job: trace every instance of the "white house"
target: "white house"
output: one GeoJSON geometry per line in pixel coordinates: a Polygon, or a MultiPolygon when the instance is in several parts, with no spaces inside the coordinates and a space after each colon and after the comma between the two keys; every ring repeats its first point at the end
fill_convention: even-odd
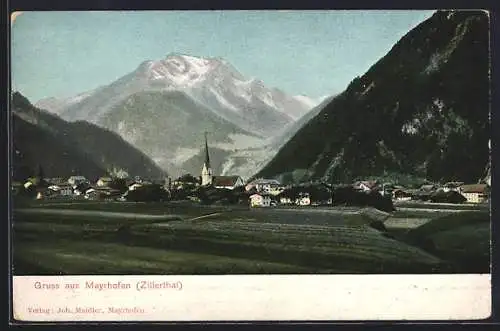
{"type": "Polygon", "coordinates": [[[462,185],[460,188],[460,192],[467,200],[467,202],[472,203],[480,203],[486,201],[488,198],[488,186],[485,184],[472,184],[468,185],[462,185]]]}
{"type": "Polygon", "coordinates": [[[76,185],[86,182],[90,182],[83,176],[70,176],[67,182],[73,186],[73,187],[78,186],[76,185]]]}
{"type": "Polygon", "coordinates": [[[83,182],[81,183],[73,186],[74,190],[73,189],[74,195],[75,195],[79,196],[84,194],[87,190],[91,188],[90,184],[87,183],[89,182],[83,182]]]}
{"type": "Polygon", "coordinates": [[[73,187],[69,184],[62,184],[58,185],[52,185],[47,188],[57,193],[61,196],[69,196],[73,195],[73,187]]]}
{"type": "Polygon", "coordinates": [[[377,189],[378,185],[376,181],[357,181],[359,182],[355,182],[353,186],[354,188],[365,192],[369,192],[374,190],[377,189]]]}
{"type": "Polygon", "coordinates": [[[269,195],[265,194],[259,194],[257,193],[250,196],[250,206],[253,207],[267,207],[271,206],[271,198],[269,195]]]}
{"type": "Polygon", "coordinates": [[[392,196],[393,200],[402,201],[408,201],[412,200],[412,194],[409,192],[403,189],[397,189],[392,192],[392,196]]]}
{"type": "Polygon", "coordinates": [[[143,186],[143,184],[139,183],[135,183],[134,181],[134,183],[128,186],[128,190],[131,191],[132,191],[138,188],[143,186]]]}
{"type": "Polygon", "coordinates": [[[70,196],[73,195],[73,189],[71,185],[65,184],[67,185],[60,185],[60,195],[66,196],[70,196]]]}
{"type": "Polygon", "coordinates": [[[305,206],[307,206],[311,204],[310,196],[308,195],[304,195],[296,199],[296,205],[305,206]]]}
{"type": "Polygon", "coordinates": [[[247,184],[245,188],[247,192],[253,188],[255,188],[257,192],[264,192],[277,194],[281,193],[280,186],[281,186],[280,182],[274,179],[267,179],[261,178],[253,181],[247,184]]]}
{"type": "Polygon", "coordinates": [[[458,193],[460,186],[464,184],[463,182],[449,182],[443,185],[442,189],[444,192],[457,191],[458,193]]]}
{"type": "Polygon", "coordinates": [[[108,177],[100,177],[96,183],[98,187],[105,187],[109,185],[112,181],[112,178],[108,177]]]}
{"type": "Polygon", "coordinates": [[[293,202],[291,198],[289,197],[280,197],[280,203],[284,205],[289,205],[293,204],[293,202]]]}

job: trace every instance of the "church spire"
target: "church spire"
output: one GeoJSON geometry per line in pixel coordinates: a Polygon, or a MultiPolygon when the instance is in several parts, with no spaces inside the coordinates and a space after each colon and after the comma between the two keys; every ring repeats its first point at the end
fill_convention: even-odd
{"type": "Polygon", "coordinates": [[[204,132],[205,138],[205,164],[207,168],[210,168],[210,161],[208,148],[207,137],[207,132],[204,132]]]}
{"type": "Polygon", "coordinates": [[[201,181],[202,186],[211,185],[213,180],[212,171],[210,164],[207,139],[207,132],[205,132],[205,162],[204,162],[201,174],[201,181]]]}

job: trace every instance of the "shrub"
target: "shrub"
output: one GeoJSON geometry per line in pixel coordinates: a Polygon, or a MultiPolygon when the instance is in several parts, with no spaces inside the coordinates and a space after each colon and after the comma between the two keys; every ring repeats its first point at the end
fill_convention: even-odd
{"type": "Polygon", "coordinates": [[[372,192],[368,193],[356,191],[355,189],[349,186],[336,188],[333,195],[333,204],[341,204],[355,206],[371,206],[375,208],[383,211],[390,212],[395,210],[391,198],[384,197],[377,192],[372,192]]]}

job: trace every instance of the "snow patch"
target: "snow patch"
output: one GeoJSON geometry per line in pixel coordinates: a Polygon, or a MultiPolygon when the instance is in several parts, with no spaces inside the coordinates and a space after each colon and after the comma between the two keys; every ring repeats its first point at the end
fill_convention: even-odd
{"type": "Polygon", "coordinates": [[[224,107],[235,111],[238,111],[238,108],[233,105],[226,100],[223,96],[219,94],[217,90],[216,90],[212,87],[210,87],[209,91],[214,95],[218,103],[224,107]]]}
{"type": "MultiPolygon", "coordinates": [[[[274,102],[274,101],[270,92],[265,92],[260,95],[260,99],[268,106],[271,108],[278,109],[278,108],[274,102]]],[[[283,111],[282,109],[281,111],[283,111]]]]}
{"type": "Polygon", "coordinates": [[[233,85],[237,88],[234,91],[237,96],[243,99],[247,102],[251,102],[252,96],[251,92],[250,91],[250,87],[253,80],[254,79],[246,80],[248,81],[237,80],[237,79],[233,81],[233,85]]]}
{"type": "Polygon", "coordinates": [[[235,163],[235,161],[231,158],[230,158],[225,162],[223,163],[221,173],[222,176],[227,175],[232,168],[234,167],[235,163]]]}
{"type": "Polygon", "coordinates": [[[208,71],[207,66],[209,66],[211,61],[203,58],[196,57],[185,55],[181,55],[180,57],[182,58],[199,72],[204,72],[208,71]]]}
{"type": "Polygon", "coordinates": [[[147,70],[149,74],[150,79],[155,80],[166,80],[171,84],[179,88],[191,87],[203,80],[208,72],[212,69],[211,61],[206,59],[193,57],[184,55],[178,56],[171,56],[165,59],[158,61],[154,61],[147,66],[147,70]]]}
{"type": "Polygon", "coordinates": [[[319,104],[324,98],[320,100],[321,99],[314,100],[304,95],[297,95],[292,97],[294,98],[300,102],[305,106],[309,108],[312,108],[319,104]]]}
{"type": "Polygon", "coordinates": [[[79,94],[76,96],[68,100],[68,102],[72,104],[77,103],[81,101],[91,95],[94,91],[93,89],[92,91],[86,92],[79,94]]]}

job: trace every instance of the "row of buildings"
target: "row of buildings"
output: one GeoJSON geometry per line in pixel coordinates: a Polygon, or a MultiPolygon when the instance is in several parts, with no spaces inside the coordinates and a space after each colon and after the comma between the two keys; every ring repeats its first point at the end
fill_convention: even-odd
{"type": "MultiPolygon", "coordinates": [[[[30,178],[24,183],[18,183],[18,187],[23,185],[25,190],[36,190],[37,199],[52,197],[79,197],[89,199],[116,199],[123,198],[125,193],[134,191],[142,187],[147,187],[151,185],[162,186],[169,194],[178,190],[188,189],[188,191],[196,192],[197,187],[212,187],[220,189],[235,190],[246,193],[250,206],[295,205],[313,205],[332,204],[332,200],[334,187],[321,182],[309,183],[302,185],[283,185],[278,180],[261,178],[246,183],[239,175],[221,176],[214,176],[211,167],[207,140],[205,134],[205,158],[199,178],[189,175],[182,176],[173,182],[169,179],[144,179],[139,177],[120,179],[104,176],[92,182],[83,176],[72,176],[68,178],[50,178],[44,179],[40,177],[30,178]]],[[[489,184],[466,184],[462,182],[450,182],[443,185],[427,184],[417,188],[406,188],[400,185],[367,180],[345,185],[356,191],[371,193],[376,192],[395,201],[424,200],[433,201],[432,198],[442,193],[458,197],[457,202],[462,202],[461,198],[470,203],[482,203],[489,199],[489,184]]]]}
{"type": "Polygon", "coordinates": [[[63,177],[47,178],[37,177],[29,178],[23,183],[13,183],[13,190],[18,192],[21,188],[36,195],[36,199],[57,198],[82,198],[95,200],[106,199],[114,199],[118,198],[128,191],[133,191],[141,187],[151,185],[164,185],[164,180],[147,180],[139,177],[123,179],[112,178],[107,176],[101,177],[94,181],[89,180],[85,176],[75,175],[67,178],[63,177]]]}
{"type": "MultiPolygon", "coordinates": [[[[280,204],[310,205],[313,204],[332,204],[331,193],[329,198],[323,194],[313,197],[305,190],[291,196],[284,193],[292,187],[283,185],[278,180],[260,178],[245,184],[241,176],[214,176],[210,164],[210,160],[207,140],[205,135],[205,160],[201,172],[201,186],[207,186],[211,185],[217,188],[235,189],[244,185],[245,191],[250,193],[249,199],[250,206],[270,206],[280,204]]],[[[438,197],[442,199],[438,201],[462,202],[465,201],[469,203],[481,203],[489,200],[489,184],[466,184],[463,182],[449,182],[443,185],[431,184],[425,184],[418,188],[406,188],[400,185],[389,183],[382,183],[375,181],[366,180],[364,181],[357,181],[349,185],[355,190],[368,193],[373,192],[377,192],[383,196],[396,201],[423,200],[437,201],[439,200],[432,200],[438,197]]],[[[326,186],[330,192],[334,189],[322,183],[314,183],[318,186],[324,189],[326,186]]]]}
{"type": "MultiPolygon", "coordinates": [[[[425,184],[418,188],[406,188],[400,185],[388,183],[380,183],[376,181],[358,181],[351,184],[341,186],[346,187],[350,187],[355,191],[369,193],[377,193],[394,201],[419,201],[442,202],[460,203],[464,202],[471,203],[483,203],[489,200],[489,185],[485,184],[466,184],[462,182],[450,182],[443,185],[433,184],[425,184]]],[[[304,185],[304,189],[301,192],[300,186],[295,186],[295,191],[299,191],[291,197],[285,193],[290,190],[290,186],[285,186],[274,180],[259,179],[246,185],[246,191],[256,191],[250,197],[250,206],[270,206],[278,204],[288,205],[293,204],[298,205],[331,204],[333,200],[324,194],[319,194],[315,197],[309,194],[310,186],[318,187],[331,193],[334,188],[327,185],[318,183],[314,184],[304,185]]]]}
{"type": "Polygon", "coordinates": [[[474,184],[466,184],[463,182],[450,182],[443,184],[425,184],[417,188],[406,188],[400,185],[388,183],[382,184],[375,181],[365,181],[361,182],[357,182],[353,185],[363,191],[376,191],[385,196],[391,197],[394,200],[399,201],[422,200],[431,200],[431,198],[439,195],[452,197],[455,196],[462,196],[467,203],[483,203],[489,199],[489,185],[484,183],[474,184]]]}

